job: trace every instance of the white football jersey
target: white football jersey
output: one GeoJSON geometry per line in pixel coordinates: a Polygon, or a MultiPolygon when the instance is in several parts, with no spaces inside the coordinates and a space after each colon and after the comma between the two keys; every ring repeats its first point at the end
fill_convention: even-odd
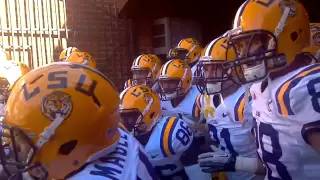
{"type": "Polygon", "coordinates": [[[69,180],[104,180],[108,179],[113,180],[158,180],[157,176],[142,147],[137,140],[124,130],[119,127],[120,135],[120,139],[116,148],[115,151],[97,160],[90,163],[81,171],[67,179],[69,180]]]}
{"type": "Polygon", "coordinates": [[[187,124],[182,120],[176,117],[165,116],[160,119],[154,127],[151,135],[145,147],[145,151],[146,151],[149,157],[150,161],[155,168],[161,179],[188,179],[188,178],[184,170],[184,167],[180,160],[181,155],[188,149],[192,142],[193,138],[193,134],[191,130],[187,124]]]}
{"type": "MultiPolygon", "coordinates": [[[[204,96],[201,100],[201,106],[203,110],[209,111],[204,113],[207,118],[209,132],[211,137],[219,146],[222,150],[237,156],[248,157],[254,158],[257,157],[256,151],[256,147],[254,135],[252,131],[254,124],[250,106],[249,104],[244,112],[245,104],[245,87],[240,87],[237,91],[222,100],[222,97],[219,95],[215,95],[221,98],[215,99],[216,100],[220,100],[218,107],[214,107],[213,98],[214,95],[202,95],[204,96]],[[207,106],[211,106],[212,110],[208,110],[207,106]]],[[[229,180],[243,180],[260,179],[264,179],[264,176],[258,176],[254,174],[250,173],[242,172],[227,172],[226,174],[229,180]]],[[[251,99],[251,96],[248,96],[249,100],[251,99]]]]}
{"type": "Polygon", "coordinates": [[[267,175],[265,179],[270,180],[276,179],[295,180],[312,180],[319,179],[320,175],[320,155],[310,145],[307,138],[310,132],[320,131],[320,107],[319,103],[320,83],[320,64],[314,64],[298,69],[274,80],[263,90],[262,86],[266,86],[266,82],[253,84],[250,91],[253,98],[252,111],[254,117],[257,123],[256,133],[258,150],[259,155],[267,169],[267,175]]]}

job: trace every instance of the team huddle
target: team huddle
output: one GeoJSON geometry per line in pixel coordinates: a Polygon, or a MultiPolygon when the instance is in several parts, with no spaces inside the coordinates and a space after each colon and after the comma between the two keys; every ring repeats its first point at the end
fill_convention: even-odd
{"type": "Polygon", "coordinates": [[[190,38],[183,39],[167,53],[167,61],[162,65],[159,57],[154,54],[143,54],[134,59],[131,67],[132,77],[126,81],[123,92],[118,93],[110,80],[96,69],[96,60],[89,54],[71,46],[62,51],[58,61],[32,70],[25,64],[9,59],[3,51],[0,57],[0,121],[0,179],[35,180],[57,179],[80,180],[101,180],[105,179],[120,180],[212,180],[313,180],[320,179],[320,67],[318,63],[320,58],[320,25],[309,22],[307,11],[298,0],[283,0],[257,1],[247,0],[239,8],[235,16],[232,28],[201,48],[196,39],[190,38]]]}

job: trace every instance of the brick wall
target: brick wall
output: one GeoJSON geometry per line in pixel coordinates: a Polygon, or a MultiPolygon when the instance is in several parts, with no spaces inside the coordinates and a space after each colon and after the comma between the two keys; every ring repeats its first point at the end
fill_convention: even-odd
{"type": "Polygon", "coordinates": [[[153,53],[152,42],[152,27],[153,21],[151,20],[142,20],[138,21],[135,21],[137,29],[138,45],[138,50],[139,54],[148,53],[153,53]]]}
{"type": "MultiPolygon", "coordinates": [[[[117,10],[115,0],[67,0],[67,26],[70,30],[69,37],[67,42],[68,46],[74,46],[79,48],[80,50],[88,52],[93,55],[97,62],[97,68],[107,76],[116,86],[118,90],[122,90],[123,85],[129,74],[127,70],[130,65],[132,60],[131,43],[131,21],[117,18],[117,10]]],[[[60,50],[58,50],[56,54],[58,54],[60,50]]]]}

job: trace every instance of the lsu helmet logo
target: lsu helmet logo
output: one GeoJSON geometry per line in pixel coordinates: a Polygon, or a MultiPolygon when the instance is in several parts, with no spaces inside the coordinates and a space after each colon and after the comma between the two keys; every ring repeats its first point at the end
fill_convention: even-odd
{"type": "Polygon", "coordinates": [[[41,109],[42,113],[46,118],[51,120],[53,121],[57,118],[61,117],[65,119],[68,118],[72,111],[73,105],[71,100],[71,96],[61,91],[55,91],[45,96],[42,101],[41,109]]]}

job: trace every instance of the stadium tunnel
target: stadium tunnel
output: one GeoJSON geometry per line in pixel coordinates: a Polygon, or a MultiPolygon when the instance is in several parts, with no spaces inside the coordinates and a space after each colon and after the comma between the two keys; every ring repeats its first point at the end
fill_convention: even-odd
{"type": "MultiPolygon", "coordinates": [[[[200,1],[186,0],[163,0],[159,1],[141,0],[118,0],[117,4],[118,12],[118,17],[126,19],[131,19],[133,26],[133,35],[135,44],[134,49],[135,54],[139,54],[143,51],[153,52],[164,57],[164,54],[168,49],[176,44],[179,38],[188,37],[188,36],[195,37],[204,46],[212,40],[231,28],[233,19],[239,6],[245,1],[243,0],[226,0],[220,1],[204,0],[200,1]],[[172,30],[169,37],[165,37],[161,38],[157,37],[157,33],[161,32],[161,28],[150,22],[154,22],[164,17],[171,20],[171,26],[178,24],[175,20],[179,19],[180,23],[180,30],[179,32],[179,26],[176,31],[172,30]],[[140,47],[146,45],[149,38],[152,47],[140,47]],[[189,29],[185,31],[187,32],[181,31],[181,29],[189,29]],[[149,22],[149,24],[147,23],[142,24],[141,22],[149,22]],[[189,23],[190,28],[186,25],[184,25],[189,23]],[[165,46],[166,42],[170,45],[165,46]],[[147,31],[148,27],[151,32],[147,31]],[[195,30],[190,31],[192,28],[195,30]]],[[[320,22],[320,16],[317,7],[320,7],[320,1],[312,0],[302,1],[308,11],[311,22],[320,22]]],[[[259,0],[266,3],[271,0],[259,0]]],[[[163,26],[163,31],[165,31],[165,26],[163,26]]]]}

